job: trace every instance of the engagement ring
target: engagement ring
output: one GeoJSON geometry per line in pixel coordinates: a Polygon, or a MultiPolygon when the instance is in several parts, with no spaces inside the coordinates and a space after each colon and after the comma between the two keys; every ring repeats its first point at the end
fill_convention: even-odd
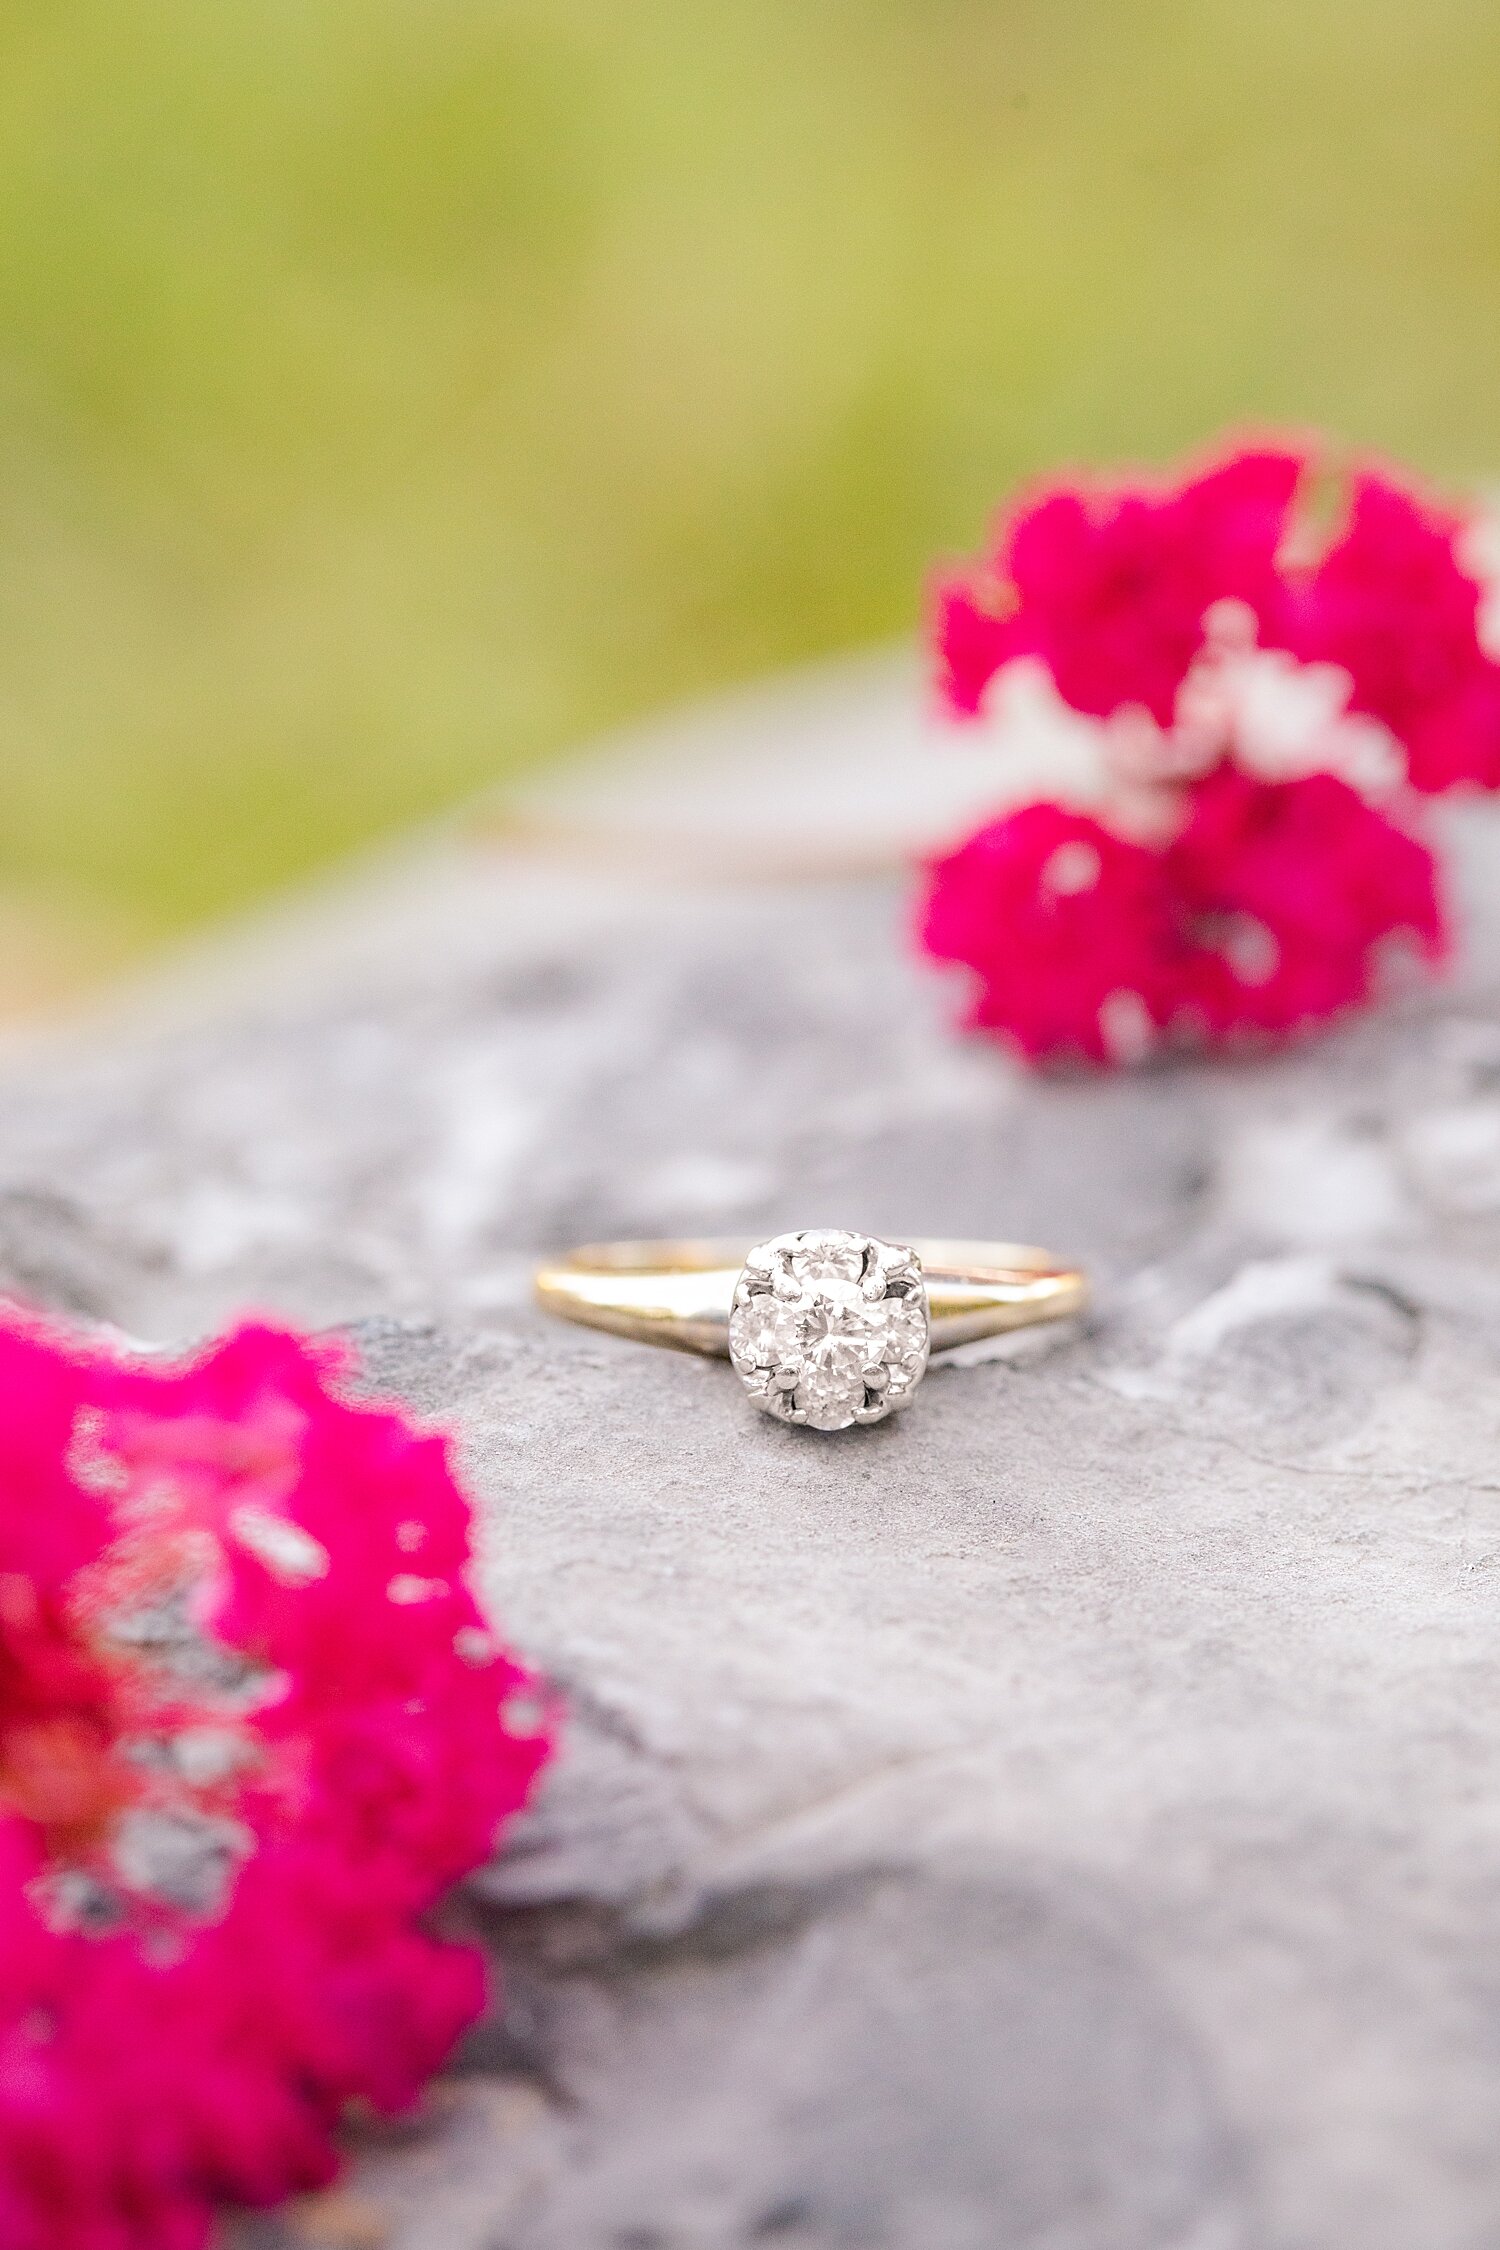
{"type": "Polygon", "coordinates": [[[645,1342],[730,1359],[754,1403],[779,1420],[828,1431],[876,1421],[908,1402],[926,1370],[930,1352],[1077,1313],[1087,1300],[1086,1278],[1036,1248],[1006,1243],[934,1241],[895,1244],[861,1234],[825,1229],[783,1234],[757,1246],[721,1241],[655,1241],[586,1246],[539,1267],[534,1284],[539,1305],[556,1315],[645,1342]]]}

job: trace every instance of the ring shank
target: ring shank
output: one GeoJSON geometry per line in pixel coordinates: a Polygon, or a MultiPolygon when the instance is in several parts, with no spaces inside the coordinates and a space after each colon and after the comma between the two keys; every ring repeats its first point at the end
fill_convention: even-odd
{"type": "MultiPolygon", "coordinates": [[[[557,1316],[647,1343],[727,1358],[729,1318],[735,1287],[753,1241],[704,1239],[624,1242],[584,1246],[538,1268],[534,1285],[538,1305],[557,1316]]],[[[932,1350],[940,1351],[990,1335],[1068,1317],[1080,1311],[1087,1301],[1086,1277],[1036,1247],[1010,1243],[918,1239],[907,1244],[920,1260],[928,1293],[932,1350]]]]}

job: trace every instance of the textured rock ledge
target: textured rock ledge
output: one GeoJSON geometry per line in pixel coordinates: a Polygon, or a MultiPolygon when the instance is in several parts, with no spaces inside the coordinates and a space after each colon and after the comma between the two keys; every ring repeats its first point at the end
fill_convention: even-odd
{"type": "MultiPolygon", "coordinates": [[[[944,995],[904,959],[899,889],[887,880],[672,882],[655,863],[604,871],[472,834],[433,839],[9,1069],[0,1103],[0,1272],[36,1298],[155,1339],[188,1339],[246,1302],[357,1331],[371,1384],[458,1428],[485,1514],[486,1576],[510,1629],[568,1688],[569,1752],[514,1847],[462,1904],[504,1963],[510,2008],[477,2035],[419,2123],[359,2145],[347,2187],[235,2240],[482,2250],[1492,2250],[1500,2226],[1500,935],[1480,914],[1464,980],[1298,1055],[1255,1067],[1172,1069],[1112,1083],[1033,1085],[943,1030],[944,995]],[[908,1417],[832,1439],[779,1429],[750,1411],[724,1369],[539,1324],[524,1302],[531,1253],[580,1234],[828,1222],[884,1232],[1011,1233],[1084,1257],[1102,1281],[1088,1333],[1036,1337],[934,1372],[908,1417]]],[[[1475,901],[1500,873],[1500,831],[1477,815],[1460,834],[1475,901]]]]}

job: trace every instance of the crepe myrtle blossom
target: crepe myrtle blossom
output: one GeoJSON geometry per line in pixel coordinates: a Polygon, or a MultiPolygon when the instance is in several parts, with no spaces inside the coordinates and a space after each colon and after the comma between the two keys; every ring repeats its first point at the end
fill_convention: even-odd
{"type": "Polygon", "coordinates": [[[1405,748],[1411,785],[1427,795],[1467,783],[1491,790],[1500,784],[1500,674],[1489,629],[1489,593],[1475,564],[1485,529],[1480,511],[1442,510],[1376,474],[1361,474],[1351,483],[1345,527],[1314,570],[1294,582],[1283,629],[1285,645],[1300,659],[1338,665],[1352,682],[1351,708],[1383,724],[1405,748]]]}
{"type": "Polygon", "coordinates": [[[989,824],[933,867],[921,934],[929,952],[974,971],[970,1020],[973,1027],[1005,1034],[1030,1061],[1069,1053],[1100,1064],[1133,1059],[1170,1026],[1186,999],[1184,951],[1160,854],[1116,835],[1086,813],[1043,802],[989,824]]]}
{"type": "Polygon", "coordinates": [[[1086,813],[1051,804],[1033,804],[993,822],[932,867],[920,932],[928,952],[971,970],[970,1025],[1004,1036],[1030,1062],[1068,1058],[1103,1064],[1136,1062],[1161,1045],[1228,1044],[1284,1037],[1372,998],[1394,950],[1439,959],[1446,944],[1430,853],[1333,775],[1266,784],[1225,765],[1192,791],[1190,819],[1165,849],[1128,841],[1086,813]]]}
{"type": "Polygon", "coordinates": [[[1436,867],[1415,830],[1419,795],[1500,784],[1499,546],[1490,519],[1442,508],[1374,470],[1331,481],[1306,448],[1243,449],[1176,483],[1060,486],[1023,499],[978,565],[938,586],[934,630],[940,692],[955,717],[1012,735],[1021,726],[1058,776],[1056,802],[1007,813],[932,866],[919,928],[928,951],[974,971],[971,1022],[1008,1038],[1030,1059],[1133,1060],[1160,1045],[1285,1037],[1371,999],[1398,954],[1438,961],[1448,948],[1436,867]]]}
{"type": "Polygon", "coordinates": [[[1213,651],[1212,617],[1231,618],[1234,643],[1343,673],[1338,707],[1377,725],[1400,750],[1410,786],[1431,795],[1465,782],[1490,789],[1500,783],[1500,678],[1485,561],[1494,544],[1491,524],[1479,509],[1448,509],[1374,468],[1331,479],[1315,451],[1305,447],[1241,450],[1180,481],[1064,485],[1033,493],[1001,522],[989,553],[936,586],[934,628],[941,691],[955,714],[978,715],[997,674],[1022,655],[1045,663],[1064,703],[1101,721],[1140,712],[1166,737],[1192,721],[1190,676],[1213,651]],[[1319,513],[1332,509],[1332,528],[1320,533],[1319,513]]]}
{"type": "Polygon", "coordinates": [[[938,585],[937,641],[945,691],[955,711],[976,713],[995,672],[1019,655],[1036,655],[1047,665],[1066,703],[1098,719],[1132,706],[1148,713],[1162,730],[1171,726],[1178,690],[1202,645],[1204,613],[1218,600],[1239,599],[1260,619],[1279,610],[1277,559],[1302,466],[1290,453],[1245,452],[1172,489],[1143,483],[1115,487],[1061,486],[1031,494],[1000,526],[992,549],[977,566],[938,585]]]}
{"type": "Polygon", "coordinates": [[[1439,903],[1436,864],[1426,848],[1334,774],[1313,774],[1282,783],[1261,782],[1225,762],[1192,791],[1189,821],[1165,855],[1167,880],[1180,923],[1190,935],[1188,1031],[1226,1045],[1297,1033],[1372,1000],[1391,972],[1413,958],[1436,964],[1449,943],[1439,903]]]}
{"type": "Polygon", "coordinates": [[[200,2250],[220,2200],[262,2204],[326,2181],[336,2166],[335,2129],[351,2103],[393,2112],[409,2102],[486,2000],[481,1957],[427,1927],[428,1909],[485,1855],[549,1753],[547,1701],[495,1639],[468,1590],[469,1516],[440,1439],[340,1392],[341,1355],[265,1326],[243,1326],[186,1364],[166,1365],[65,1338],[9,1308],[0,1315],[0,2235],[7,2250],[200,2250]]]}

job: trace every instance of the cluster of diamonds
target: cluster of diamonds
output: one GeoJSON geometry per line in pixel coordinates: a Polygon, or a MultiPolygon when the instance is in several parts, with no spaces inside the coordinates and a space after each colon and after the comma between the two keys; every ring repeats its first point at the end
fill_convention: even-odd
{"type": "Polygon", "coordinates": [[[730,1320],[730,1358],[755,1403],[779,1419],[827,1431],[879,1420],[908,1399],[925,1370],[930,1342],[927,1299],[919,1261],[911,1250],[865,1236],[832,1229],[781,1235],[751,1251],[736,1288],[730,1320]]]}

